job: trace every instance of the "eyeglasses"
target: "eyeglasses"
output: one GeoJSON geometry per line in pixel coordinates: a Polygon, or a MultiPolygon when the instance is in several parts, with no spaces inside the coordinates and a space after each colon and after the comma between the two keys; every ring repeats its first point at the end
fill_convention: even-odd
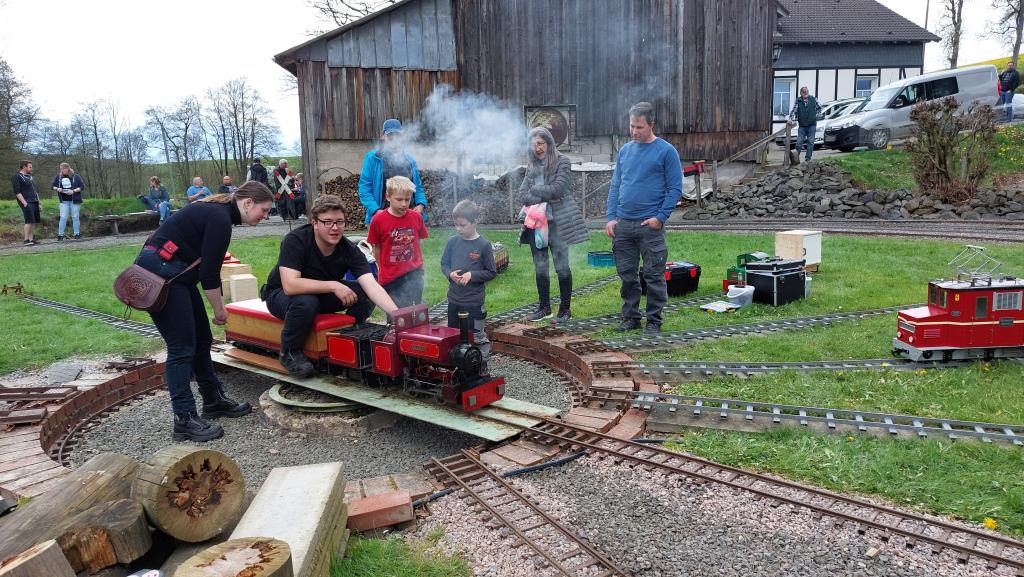
{"type": "Polygon", "coordinates": [[[328,229],[333,228],[336,226],[340,229],[343,229],[345,225],[345,219],[331,220],[325,220],[317,218],[316,220],[322,225],[328,229]]]}

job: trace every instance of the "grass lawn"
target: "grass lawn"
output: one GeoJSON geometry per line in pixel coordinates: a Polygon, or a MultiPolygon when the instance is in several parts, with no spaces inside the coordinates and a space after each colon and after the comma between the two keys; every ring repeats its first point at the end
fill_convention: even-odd
{"type": "MultiPolygon", "coordinates": [[[[824,162],[831,162],[851,173],[857,186],[867,189],[914,189],[916,185],[913,177],[908,153],[901,150],[866,150],[839,157],[829,158],[824,162]]],[[[990,185],[993,179],[1004,175],[1021,172],[1024,161],[1024,126],[1018,124],[1014,126],[1001,127],[996,136],[996,149],[990,154],[991,172],[985,185],[990,185]]]]}
{"type": "MultiPolygon", "coordinates": [[[[796,430],[757,434],[709,432],[683,433],[676,446],[723,462],[763,469],[833,488],[882,495],[894,501],[974,520],[992,517],[1008,534],[1024,535],[1024,464],[1021,449],[968,443],[904,442],[883,439],[818,436],[796,430]]],[[[730,378],[679,385],[679,393],[904,413],[971,420],[1024,423],[1023,365],[1005,362],[946,371],[779,374],[747,379],[730,378]]],[[[709,315],[693,308],[666,316],[666,329],[742,323],[839,311],[862,310],[924,301],[927,280],[948,275],[946,264],[962,247],[952,242],[826,235],[823,242],[824,263],[814,278],[811,298],[782,307],[752,306],[733,314],[709,315]]],[[[702,342],[644,358],[775,361],[888,357],[895,326],[894,314],[827,327],[702,342]]],[[[161,345],[97,323],[5,298],[0,300],[0,339],[9,344],[0,351],[0,374],[72,355],[117,352],[139,354],[161,345]]],[[[135,256],[136,247],[0,256],[0,282],[23,282],[32,294],[117,315],[124,310],[109,290],[115,276],[135,256]]],[[[739,253],[773,248],[770,235],[669,233],[670,258],[692,260],[703,267],[699,294],[717,294],[725,271],[739,253]]],[[[510,247],[512,265],[488,286],[488,308],[493,314],[537,300],[529,249],[515,245],[515,232],[485,231],[485,235],[510,247]]],[[[232,242],[231,251],[252,266],[257,277],[264,280],[278,257],[278,238],[253,238],[232,242]]],[[[423,243],[427,274],[425,301],[432,304],[443,299],[447,287],[437,264],[450,229],[431,229],[431,238],[423,243]]],[[[614,273],[614,269],[586,266],[587,250],[609,250],[609,240],[595,232],[587,245],[575,247],[571,254],[576,287],[614,273]]],[[[573,313],[580,318],[619,311],[618,282],[600,290],[573,300],[573,313]]],[[[1002,270],[1020,274],[1024,269],[1024,255],[1016,245],[992,245],[988,253],[1005,263],[1002,270]]],[[[394,546],[384,541],[366,546],[394,546]]]]}
{"type": "Polygon", "coordinates": [[[331,577],[468,577],[473,574],[466,562],[456,556],[450,556],[431,552],[430,548],[444,535],[440,531],[433,531],[424,542],[406,542],[399,538],[376,539],[352,538],[348,544],[345,558],[335,559],[330,570],[331,577]]]}

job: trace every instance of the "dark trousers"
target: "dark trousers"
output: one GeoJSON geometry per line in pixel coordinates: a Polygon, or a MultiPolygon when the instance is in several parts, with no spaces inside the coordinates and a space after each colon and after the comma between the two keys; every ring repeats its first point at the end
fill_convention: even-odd
{"type": "MultiPolygon", "coordinates": [[[[195,400],[190,387],[191,374],[195,376],[202,397],[212,399],[222,386],[214,371],[210,353],[213,339],[203,299],[196,284],[198,280],[198,272],[194,269],[176,280],[169,288],[166,304],[160,311],[149,313],[165,342],[167,349],[165,375],[174,413],[179,414],[195,411],[195,400]]],[[[144,250],[137,261],[139,265],[166,278],[172,278],[186,268],[188,264],[177,260],[163,261],[154,251],[144,250]]]]}
{"type": "Polygon", "coordinates": [[[662,320],[662,310],[667,301],[667,286],[664,274],[667,257],[667,247],[664,228],[656,230],[648,226],[641,226],[641,221],[620,220],[615,227],[612,245],[617,274],[621,280],[620,294],[623,300],[621,316],[623,320],[639,320],[641,316],[639,308],[641,293],[639,279],[641,258],[643,263],[642,270],[647,287],[646,319],[648,323],[661,326],[662,320]]]}
{"type": "Polygon", "coordinates": [[[301,351],[318,314],[336,313],[344,310],[346,314],[355,317],[357,323],[362,323],[368,318],[375,306],[356,281],[340,281],[355,292],[358,298],[357,302],[347,308],[333,293],[321,294],[308,294],[289,296],[280,288],[268,291],[264,298],[269,312],[285,322],[281,334],[282,350],[301,351]]]}
{"type": "Polygon", "coordinates": [[[469,304],[453,302],[449,301],[447,317],[448,319],[448,326],[452,328],[460,328],[458,314],[463,311],[469,313],[470,329],[474,334],[476,345],[484,355],[489,355],[491,350],[489,338],[487,336],[485,329],[487,315],[484,303],[469,304]]]}
{"type": "Polygon", "coordinates": [[[424,272],[421,267],[420,269],[415,269],[393,280],[383,287],[394,302],[398,308],[402,308],[422,303],[422,295],[424,287],[424,272]]]}
{"type": "Polygon", "coordinates": [[[548,246],[540,249],[536,247],[532,229],[528,235],[535,271],[535,276],[540,308],[550,308],[551,303],[550,296],[549,253],[553,262],[558,280],[560,295],[560,309],[570,309],[573,279],[569,261],[569,246],[559,239],[557,228],[557,223],[549,222],[548,226],[549,238],[548,246]]]}
{"type": "Polygon", "coordinates": [[[278,212],[282,219],[283,220],[294,220],[297,218],[296,205],[295,200],[284,194],[281,199],[277,202],[278,212]]]}

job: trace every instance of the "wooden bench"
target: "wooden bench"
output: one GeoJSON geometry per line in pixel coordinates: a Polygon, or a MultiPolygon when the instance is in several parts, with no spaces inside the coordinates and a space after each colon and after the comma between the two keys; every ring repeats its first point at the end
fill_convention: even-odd
{"type": "Polygon", "coordinates": [[[105,222],[109,222],[111,224],[112,232],[115,236],[120,234],[119,227],[119,223],[123,220],[137,220],[147,216],[151,216],[159,220],[159,213],[155,211],[143,211],[118,215],[103,215],[94,217],[94,220],[105,222]]]}

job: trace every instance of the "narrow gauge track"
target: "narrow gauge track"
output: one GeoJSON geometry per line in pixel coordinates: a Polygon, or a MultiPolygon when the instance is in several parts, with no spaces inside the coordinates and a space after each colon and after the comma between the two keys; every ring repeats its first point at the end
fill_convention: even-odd
{"type": "Polygon", "coordinates": [[[877,537],[886,542],[893,534],[905,537],[909,546],[919,543],[931,545],[934,554],[946,548],[958,553],[960,561],[966,563],[971,556],[987,561],[989,569],[1004,565],[1015,569],[1020,575],[1024,570],[1024,543],[995,533],[977,530],[872,503],[859,499],[719,464],[697,457],[618,438],[551,419],[524,432],[525,438],[566,449],[585,449],[593,454],[605,455],[617,462],[626,462],[692,478],[702,482],[710,482],[753,494],[759,497],[813,511],[816,515],[832,517],[839,522],[852,522],[860,534],[866,534],[870,530],[878,530],[877,537]]]}
{"type": "Polygon", "coordinates": [[[425,468],[449,488],[461,488],[469,498],[492,517],[492,522],[507,527],[516,537],[515,547],[526,545],[543,559],[543,563],[558,573],[567,577],[590,576],[597,577],[626,576],[625,572],[592,546],[538,507],[534,502],[517,490],[506,480],[486,466],[467,450],[463,450],[458,454],[442,459],[433,459],[425,468]]]}
{"type": "MultiPolygon", "coordinates": [[[[518,320],[525,315],[535,310],[538,305],[537,301],[514,308],[487,318],[487,327],[493,327],[508,322],[512,322],[518,320]]],[[[619,279],[618,275],[610,275],[574,289],[571,294],[576,297],[593,292],[619,279]]],[[[552,307],[560,302],[560,297],[555,296],[551,298],[552,307]]]]}
{"type": "Polygon", "coordinates": [[[1024,242],[1024,224],[1011,221],[988,220],[967,222],[894,220],[868,219],[831,220],[805,218],[801,219],[760,219],[740,220],[730,219],[703,221],[679,221],[667,223],[666,228],[673,231],[746,232],[775,232],[782,228],[810,228],[836,234],[913,237],[947,239],[969,239],[975,241],[1024,242]]]}
{"type": "MultiPolygon", "coordinates": [[[[619,312],[602,315],[577,319],[558,325],[563,328],[575,332],[580,332],[602,328],[620,323],[622,318],[619,312]]],[[[668,302],[663,309],[664,313],[676,312],[682,309],[722,299],[723,294],[714,294],[694,297],[668,302]]]]}
{"type": "Polygon", "coordinates": [[[150,338],[160,338],[159,332],[155,325],[125,319],[112,315],[33,296],[23,296],[22,299],[37,305],[47,307],[78,316],[99,321],[120,329],[150,338]]]}
{"type": "Polygon", "coordinates": [[[596,341],[612,350],[662,350],[672,348],[676,345],[697,340],[713,339],[741,335],[766,333],[783,330],[800,329],[830,324],[841,321],[854,320],[889,314],[908,308],[921,305],[901,305],[899,306],[857,311],[832,313],[806,317],[798,317],[752,323],[680,330],[651,335],[640,334],[596,341]]]}
{"type": "Polygon", "coordinates": [[[971,366],[975,360],[964,360],[917,362],[902,358],[877,359],[799,362],[734,362],[712,361],[596,361],[591,364],[591,370],[595,376],[623,377],[639,374],[652,378],[655,382],[666,383],[681,381],[696,381],[728,376],[747,377],[784,371],[804,372],[858,370],[912,370],[958,368],[971,366]]]}
{"type": "Polygon", "coordinates": [[[740,429],[745,422],[767,420],[776,425],[785,423],[803,426],[817,425],[832,430],[856,431],[863,433],[873,431],[891,434],[910,433],[915,438],[975,439],[984,442],[1000,441],[1024,448],[1024,426],[1020,425],[955,420],[951,419],[772,403],[698,396],[692,396],[597,388],[591,388],[583,398],[589,405],[604,408],[617,408],[630,407],[645,411],[660,409],[679,414],[686,412],[697,418],[703,415],[716,416],[722,421],[741,419],[736,428],[740,429]]]}

